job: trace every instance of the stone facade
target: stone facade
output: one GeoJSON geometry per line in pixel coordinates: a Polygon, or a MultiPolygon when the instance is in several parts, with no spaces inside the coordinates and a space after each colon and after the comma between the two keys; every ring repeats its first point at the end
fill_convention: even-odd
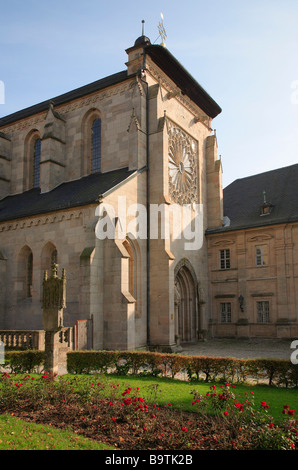
{"type": "Polygon", "coordinates": [[[225,213],[231,215],[231,220],[226,221],[226,227],[208,230],[207,236],[208,244],[209,276],[210,285],[209,294],[211,312],[210,331],[214,337],[232,337],[295,338],[298,334],[298,235],[297,206],[295,202],[297,198],[297,185],[298,165],[290,166],[234,182],[223,194],[226,198],[225,213]],[[266,187],[274,204],[261,200],[262,193],[266,195],[266,187]],[[242,193],[247,195],[245,201],[242,193]]]}
{"type": "MultiPolygon", "coordinates": [[[[256,281],[250,282],[249,258],[245,257],[242,245],[252,243],[245,238],[261,235],[238,233],[223,239],[221,235],[204,236],[205,230],[224,226],[224,218],[221,162],[218,158],[216,136],[211,127],[212,121],[222,110],[164,47],[151,45],[147,37],[141,36],[127,52],[126,70],[0,120],[0,330],[42,329],[42,284],[44,273],[54,262],[67,271],[67,302],[64,311],[64,327],[71,327],[81,320],[93,320],[93,349],[131,349],[147,347],[175,350],[181,341],[195,341],[209,333],[216,335],[238,335],[235,324],[243,319],[238,313],[238,297],[242,293],[245,303],[259,295],[271,301],[274,319],[296,321],[293,313],[286,312],[281,286],[278,300],[284,307],[279,314],[274,303],[272,277],[282,275],[285,283],[291,282],[279,266],[265,269],[266,288],[259,288],[256,281]],[[188,229],[191,233],[196,220],[195,208],[199,207],[201,243],[194,249],[189,247],[180,226],[180,237],[174,236],[174,208],[191,207],[188,229]],[[221,295],[233,298],[233,324],[229,331],[217,325],[216,308],[221,295]],[[216,250],[227,243],[236,252],[230,272],[218,272],[216,250]],[[113,237],[101,236],[98,230],[101,216],[113,230],[113,237]],[[94,121],[100,122],[100,134],[94,144],[94,121]],[[100,150],[95,171],[93,165],[93,151],[96,145],[100,150]],[[157,236],[151,236],[156,227],[155,220],[159,220],[157,236]],[[140,206],[144,211],[144,218],[138,218],[140,206]],[[234,276],[228,284],[225,275],[234,276]],[[169,233],[166,225],[169,212],[169,233]]],[[[275,249],[285,249],[279,244],[275,249]]]]}
{"type": "Polygon", "coordinates": [[[298,291],[298,280],[297,276],[298,256],[297,240],[298,236],[298,224],[279,225],[262,228],[237,231],[219,235],[208,236],[209,267],[210,283],[210,295],[212,314],[211,328],[214,336],[219,337],[275,337],[282,338],[286,337],[295,338],[298,333],[297,317],[298,291]],[[229,267],[224,266],[221,256],[223,252],[227,253],[230,261],[229,267]]]}
{"type": "MultiPolygon", "coordinates": [[[[33,162],[36,142],[40,138],[39,195],[54,195],[56,188],[86,177],[92,172],[90,161],[91,127],[96,118],[101,119],[101,175],[107,175],[116,170],[128,168],[129,176],[102,193],[100,189],[93,203],[72,206],[65,207],[56,203],[52,210],[40,206],[40,212],[34,213],[24,210],[22,217],[13,211],[0,221],[1,243],[0,269],[2,276],[0,327],[4,329],[42,329],[41,299],[43,272],[50,268],[53,259],[68,272],[67,291],[67,307],[64,312],[64,326],[73,326],[78,320],[93,319],[93,345],[95,349],[107,348],[132,349],[149,345],[173,349],[180,340],[197,340],[200,331],[208,328],[208,297],[207,245],[205,238],[198,250],[185,250],[185,239],[173,239],[171,228],[168,237],[149,238],[152,222],[150,217],[146,218],[145,237],[134,238],[129,232],[118,237],[118,228],[123,222],[123,204],[119,207],[119,199],[130,209],[135,204],[142,205],[149,214],[153,204],[161,218],[160,231],[166,223],[163,211],[175,204],[190,203],[201,204],[207,209],[209,198],[213,205],[219,204],[220,192],[214,194],[213,181],[218,175],[214,139],[210,140],[212,119],[221,109],[182,68],[166,49],[160,46],[152,46],[147,38],[141,36],[127,52],[128,58],[126,71],[6,118],[0,121],[0,146],[1,150],[0,185],[2,203],[11,202],[13,196],[24,202],[35,186],[33,162]],[[110,205],[114,209],[115,237],[101,239],[96,233],[99,209],[110,205]],[[191,88],[189,92],[182,89],[177,67],[191,88]],[[169,163],[170,144],[174,146],[172,150],[176,174],[171,173],[169,163]],[[184,198],[190,191],[191,185],[192,199],[184,198]],[[190,165],[188,159],[189,151],[192,155],[190,165]],[[179,291],[179,303],[175,293],[179,291]]],[[[207,228],[208,218],[215,216],[204,209],[202,232],[207,228]]]]}

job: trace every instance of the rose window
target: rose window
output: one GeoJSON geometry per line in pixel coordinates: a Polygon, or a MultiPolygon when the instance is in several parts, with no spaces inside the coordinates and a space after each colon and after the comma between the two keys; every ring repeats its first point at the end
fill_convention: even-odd
{"type": "Polygon", "coordinates": [[[197,201],[197,189],[196,166],[196,143],[181,130],[174,127],[169,131],[169,150],[168,154],[169,162],[169,188],[171,200],[179,204],[189,204],[197,201]]]}

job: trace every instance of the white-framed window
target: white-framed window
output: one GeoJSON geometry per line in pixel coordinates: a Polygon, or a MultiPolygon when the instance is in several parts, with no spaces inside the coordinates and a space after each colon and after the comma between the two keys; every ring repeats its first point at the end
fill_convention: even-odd
{"type": "Polygon", "coordinates": [[[220,269],[229,269],[231,265],[230,258],[230,249],[222,249],[224,250],[220,250],[219,255],[220,253],[220,269]]]}
{"type": "Polygon", "coordinates": [[[260,323],[269,323],[269,301],[257,301],[257,322],[260,323]]]}
{"type": "Polygon", "coordinates": [[[220,319],[221,323],[231,323],[231,303],[229,302],[221,302],[220,305],[220,319]]]}
{"type": "Polygon", "coordinates": [[[255,260],[256,266],[263,266],[268,265],[268,246],[266,245],[259,245],[255,246],[255,260]]]}

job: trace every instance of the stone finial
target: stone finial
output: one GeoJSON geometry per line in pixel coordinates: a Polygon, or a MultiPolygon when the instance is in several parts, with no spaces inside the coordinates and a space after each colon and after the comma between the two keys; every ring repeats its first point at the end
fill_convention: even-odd
{"type": "Polygon", "coordinates": [[[55,263],[53,263],[52,268],[52,273],[49,279],[46,271],[44,275],[43,286],[43,298],[42,305],[43,309],[48,309],[54,308],[61,309],[65,308],[65,296],[66,284],[66,273],[64,268],[62,271],[62,276],[60,279],[58,276],[58,265],[55,263]]]}
{"type": "Polygon", "coordinates": [[[53,278],[57,278],[58,276],[58,264],[54,263],[52,265],[52,276],[53,278]]]}

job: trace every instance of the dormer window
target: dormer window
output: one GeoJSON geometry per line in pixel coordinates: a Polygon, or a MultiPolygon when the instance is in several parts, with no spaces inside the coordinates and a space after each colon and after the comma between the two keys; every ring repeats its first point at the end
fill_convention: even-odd
{"type": "Polygon", "coordinates": [[[273,207],[273,205],[272,204],[267,202],[266,199],[266,193],[264,190],[263,193],[264,201],[260,209],[260,214],[261,216],[265,216],[270,214],[273,207]]]}

